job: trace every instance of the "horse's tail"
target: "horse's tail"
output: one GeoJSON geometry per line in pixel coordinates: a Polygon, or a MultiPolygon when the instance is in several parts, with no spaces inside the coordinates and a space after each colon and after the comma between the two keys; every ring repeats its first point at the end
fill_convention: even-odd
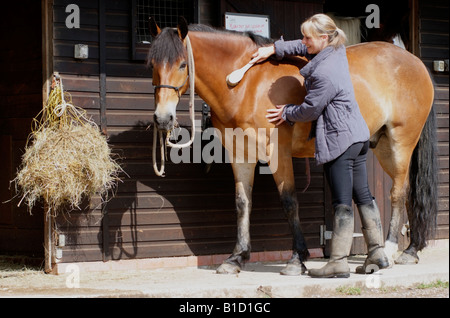
{"type": "Polygon", "coordinates": [[[422,250],[427,244],[427,240],[434,238],[437,223],[438,201],[438,173],[437,150],[436,117],[434,107],[432,107],[417,144],[411,159],[409,179],[408,210],[411,244],[418,250],[422,250]]]}

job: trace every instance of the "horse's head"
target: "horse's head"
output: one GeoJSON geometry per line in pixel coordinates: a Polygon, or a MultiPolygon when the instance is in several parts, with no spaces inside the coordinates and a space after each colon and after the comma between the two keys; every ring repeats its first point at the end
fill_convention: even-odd
{"type": "Polygon", "coordinates": [[[160,29],[153,18],[149,18],[149,25],[150,32],[155,38],[151,45],[148,57],[148,63],[153,67],[153,84],[155,88],[155,104],[154,123],[159,131],[170,131],[174,126],[176,122],[176,109],[181,95],[188,89],[188,60],[187,51],[184,43],[188,32],[188,27],[185,19],[181,17],[177,29],[168,28],[160,29]]]}

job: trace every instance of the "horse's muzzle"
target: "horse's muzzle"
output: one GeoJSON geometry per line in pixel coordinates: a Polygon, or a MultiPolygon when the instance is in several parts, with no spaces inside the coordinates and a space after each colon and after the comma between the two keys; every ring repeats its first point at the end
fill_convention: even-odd
{"type": "Polygon", "coordinates": [[[172,114],[160,115],[159,115],[155,113],[154,116],[154,122],[158,130],[161,131],[166,132],[173,129],[174,125],[174,117],[172,114]]]}

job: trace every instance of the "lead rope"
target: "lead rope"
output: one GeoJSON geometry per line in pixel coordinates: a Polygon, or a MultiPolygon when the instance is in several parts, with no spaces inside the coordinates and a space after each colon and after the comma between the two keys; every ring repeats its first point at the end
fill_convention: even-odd
{"type": "Polygon", "coordinates": [[[163,133],[157,131],[156,125],[154,125],[153,144],[152,154],[153,162],[153,167],[156,175],[161,177],[165,177],[165,161],[166,147],[167,145],[173,148],[179,149],[189,147],[193,143],[195,136],[195,111],[194,107],[195,87],[195,65],[193,55],[192,48],[189,36],[186,36],[186,41],[188,60],[189,84],[190,97],[189,104],[189,110],[191,121],[191,139],[187,142],[183,144],[175,144],[170,141],[171,131],[168,132],[166,137],[165,144],[163,138],[163,133]],[[157,139],[159,133],[160,150],[161,156],[161,167],[159,170],[156,161],[156,155],[157,139]]]}
{"type": "Polygon", "coordinates": [[[153,146],[152,153],[153,165],[154,171],[157,176],[164,177],[165,171],[164,173],[165,165],[165,150],[163,141],[163,136],[162,132],[158,132],[158,131],[155,126],[154,128],[153,139],[153,146]],[[161,169],[158,169],[158,166],[156,160],[156,155],[157,139],[159,133],[160,150],[161,156],[161,169]]]}

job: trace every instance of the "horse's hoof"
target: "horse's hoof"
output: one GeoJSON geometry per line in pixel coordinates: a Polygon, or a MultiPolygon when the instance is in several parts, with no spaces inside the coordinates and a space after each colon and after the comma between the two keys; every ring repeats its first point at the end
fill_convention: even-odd
{"type": "Polygon", "coordinates": [[[240,267],[237,265],[232,264],[228,263],[224,263],[218,267],[216,271],[217,274],[236,274],[240,272],[240,267]]]}
{"type": "Polygon", "coordinates": [[[407,265],[416,264],[419,262],[419,258],[410,254],[404,252],[395,260],[395,264],[407,265]]]}
{"type": "Polygon", "coordinates": [[[281,276],[282,275],[291,276],[297,276],[305,274],[307,270],[306,266],[302,263],[298,264],[299,263],[288,263],[286,267],[280,271],[281,276]]]}

